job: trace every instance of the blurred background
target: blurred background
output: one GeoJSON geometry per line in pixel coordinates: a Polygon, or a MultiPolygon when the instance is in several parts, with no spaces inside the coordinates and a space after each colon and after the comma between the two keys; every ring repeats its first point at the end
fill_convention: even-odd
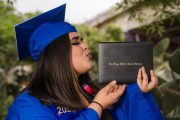
{"type": "Polygon", "coordinates": [[[159,80],[159,86],[152,91],[159,106],[166,120],[180,120],[180,0],[110,0],[106,0],[97,2],[94,0],[83,2],[83,0],[78,0],[74,3],[73,0],[62,1],[58,3],[54,0],[54,4],[53,4],[53,0],[49,1],[45,4],[39,2],[29,3],[24,0],[0,0],[0,73],[0,120],[4,120],[8,110],[9,105],[12,103],[16,95],[24,88],[25,88],[31,79],[35,66],[35,62],[28,58],[24,61],[18,61],[17,55],[14,25],[28,19],[54,7],[49,7],[50,3],[55,6],[61,5],[61,2],[68,3],[67,11],[66,20],[74,24],[85,40],[89,44],[91,48],[94,60],[93,61],[94,67],[91,72],[93,79],[97,82],[98,74],[98,51],[97,42],[102,41],[134,42],[149,41],[153,41],[154,69],[159,80]],[[29,9],[33,7],[37,6],[37,8],[29,9]],[[45,8],[43,9],[37,9],[39,8],[45,8]],[[84,10],[84,13],[80,12],[84,10]]]}

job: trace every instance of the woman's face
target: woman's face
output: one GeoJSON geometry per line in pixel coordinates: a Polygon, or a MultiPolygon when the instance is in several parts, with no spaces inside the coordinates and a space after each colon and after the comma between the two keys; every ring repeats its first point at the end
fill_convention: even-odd
{"type": "Polygon", "coordinates": [[[72,63],[75,71],[78,76],[89,71],[91,69],[92,65],[91,58],[92,58],[91,53],[89,49],[89,46],[85,43],[84,43],[82,38],[81,37],[79,33],[75,32],[71,32],[70,34],[69,32],[69,37],[71,42],[72,48],[72,63]]]}

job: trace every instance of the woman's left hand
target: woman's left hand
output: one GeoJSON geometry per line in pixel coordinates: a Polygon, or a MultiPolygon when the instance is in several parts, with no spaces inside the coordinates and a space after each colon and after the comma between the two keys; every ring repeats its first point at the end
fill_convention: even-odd
{"type": "Polygon", "coordinates": [[[147,93],[148,92],[158,85],[158,80],[156,76],[155,75],[153,70],[150,70],[151,80],[148,84],[148,77],[144,67],[143,67],[139,69],[137,77],[137,83],[139,87],[143,93],[147,93]]]}

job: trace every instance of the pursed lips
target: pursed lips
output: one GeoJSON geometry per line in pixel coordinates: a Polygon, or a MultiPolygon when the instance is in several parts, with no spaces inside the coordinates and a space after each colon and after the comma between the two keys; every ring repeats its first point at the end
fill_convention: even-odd
{"type": "Polygon", "coordinates": [[[90,60],[92,57],[92,55],[90,50],[88,50],[87,52],[86,50],[85,56],[89,58],[90,60]]]}

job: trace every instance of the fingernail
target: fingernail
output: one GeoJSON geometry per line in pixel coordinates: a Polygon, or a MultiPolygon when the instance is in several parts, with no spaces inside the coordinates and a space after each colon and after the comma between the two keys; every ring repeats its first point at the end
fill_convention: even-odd
{"type": "Polygon", "coordinates": [[[110,83],[112,84],[116,84],[116,80],[114,80],[110,83]]]}

